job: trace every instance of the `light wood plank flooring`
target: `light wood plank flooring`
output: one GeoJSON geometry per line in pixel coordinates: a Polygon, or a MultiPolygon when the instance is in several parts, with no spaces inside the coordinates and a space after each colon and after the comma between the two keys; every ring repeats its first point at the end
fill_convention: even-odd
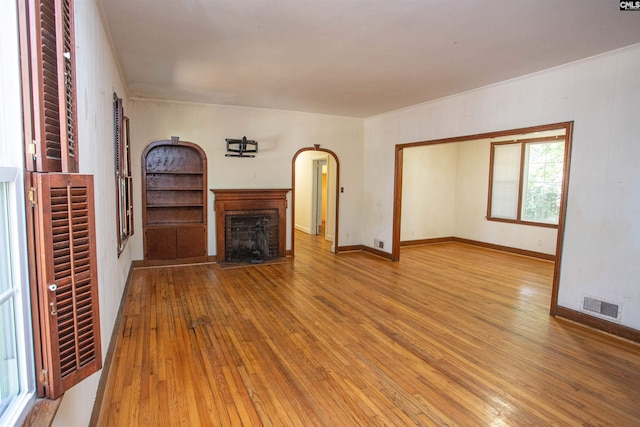
{"type": "Polygon", "coordinates": [[[208,426],[264,425],[307,426],[421,425],[492,426],[597,425],[640,426],[640,346],[548,315],[553,263],[456,243],[402,249],[402,262],[394,263],[362,252],[331,254],[324,240],[297,232],[296,257],[286,263],[224,270],[215,264],[134,270],[128,290],[114,358],[96,425],[103,426],[208,426]]]}

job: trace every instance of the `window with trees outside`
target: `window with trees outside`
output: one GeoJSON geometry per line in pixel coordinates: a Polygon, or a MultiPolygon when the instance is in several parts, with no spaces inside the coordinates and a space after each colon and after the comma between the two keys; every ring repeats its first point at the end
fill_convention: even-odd
{"type": "Polygon", "coordinates": [[[498,221],[513,222],[553,227],[557,227],[560,213],[562,188],[564,176],[565,143],[564,136],[552,136],[548,137],[517,141],[492,142],[491,147],[488,212],[487,219],[498,221]]]}

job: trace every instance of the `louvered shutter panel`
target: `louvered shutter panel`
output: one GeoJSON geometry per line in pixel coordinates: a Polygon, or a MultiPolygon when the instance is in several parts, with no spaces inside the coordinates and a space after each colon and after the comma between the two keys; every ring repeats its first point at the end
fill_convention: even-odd
{"type": "Polygon", "coordinates": [[[125,169],[125,174],[127,178],[127,201],[128,205],[127,210],[128,224],[128,235],[131,236],[134,234],[134,223],[133,200],[133,196],[131,164],[131,156],[130,135],[129,118],[124,115],[124,133],[125,155],[126,166],[125,169]]]}
{"type": "Polygon", "coordinates": [[[123,157],[124,148],[123,143],[123,107],[122,100],[114,93],[113,99],[114,121],[114,135],[115,139],[114,143],[115,157],[115,174],[116,196],[116,212],[118,255],[124,249],[123,241],[126,237],[126,218],[124,214],[126,211],[126,194],[123,193],[124,187],[122,179],[123,157]]]}
{"type": "MultiPolygon", "coordinates": [[[[29,0],[27,9],[28,13],[30,65],[30,75],[32,86],[31,100],[34,142],[38,145],[34,164],[27,163],[27,169],[43,172],[78,172],[75,85],[75,59],[73,17],[73,0],[29,0]]],[[[28,159],[35,153],[28,153],[28,159]]]]}
{"type": "Polygon", "coordinates": [[[63,141],[65,142],[62,159],[64,172],[78,172],[78,157],[76,115],[75,66],[75,41],[73,21],[73,4],[72,0],[59,0],[61,13],[62,26],[62,35],[61,39],[62,47],[62,56],[58,56],[59,62],[59,69],[63,69],[64,73],[60,78],[63,87],[60,92],[60,108],[64,110],[60,117],[63,124],[63,141]]]}
{"type": "Polygon", "coordinates": [[[128,235],[131,236],[134,234],[134,223],[133,200],[133,189],[132,187],[133,183],[132,178],[130,175],[127,179],[127,197],[128,207],[127,211],[128,227],[128,235]]]}
{"type": "Polygon", "coordinates": [[[123,172],[124,139],[123,123],[124,119],[122,98],[118,98],[116,94],[114,94],[114,124],[115,146],[115,169],[116,175],[121,175],[123,172]]]}
{"type": "Polygon", "coordinates": [[[38,250],[38,291],[41,338],[43,349],[42,365],[43,370],[39,379],[47,398],[57,398],[74,385],[100,369],[102,365],[99,320],[98,293],[96,262],[94,198],[93,189],[93,176],[72,174],[34,174],[37,198],[34,217],[38,250]]]}

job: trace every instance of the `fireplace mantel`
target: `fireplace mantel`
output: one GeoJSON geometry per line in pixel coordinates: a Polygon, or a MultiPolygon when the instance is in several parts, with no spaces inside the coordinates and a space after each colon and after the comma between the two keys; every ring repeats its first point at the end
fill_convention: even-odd
{"type": "Polygon", "coordinates": [[[244,201],[271,200],[286,200],[286,196],[290,189],[211,189],[210,191],[214,193],[215,197],[215,202],[244,201]]]}
{"type": "Polygon", "coordinates": [[[210,189],[214,196],[214,206],[216,221],[216,260],[223,263],[226,259],[225,246],[225,217],[228,215],[235,215],[246,212],[265,210],[277,210],[279,219],[279,223],[278,256],[283,257],[286,255],[286,222],[287,194],[291,189],[210,189]]]}

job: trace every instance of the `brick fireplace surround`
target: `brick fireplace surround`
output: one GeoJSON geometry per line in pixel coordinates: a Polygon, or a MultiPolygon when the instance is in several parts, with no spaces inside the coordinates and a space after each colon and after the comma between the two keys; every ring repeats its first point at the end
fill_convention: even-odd
{"type": "Polygon", "coordinates": [[[216,221],[216,262],[234,262],[238,260],[230,260],[229,241],[232,231],[227,229],[233,221],[229,219],[244,216],[255,218],[259,216],[269,217],[271,221],[276,222],[269,227],[275,232],[269,237],[278,241],[271,242],[269,246],[273,248],[269,257],[284,257],[286,253],[286,215],[287,201],[286,196],[290,189],[210,189],[214,195],[214,206],[216,221]]]}

